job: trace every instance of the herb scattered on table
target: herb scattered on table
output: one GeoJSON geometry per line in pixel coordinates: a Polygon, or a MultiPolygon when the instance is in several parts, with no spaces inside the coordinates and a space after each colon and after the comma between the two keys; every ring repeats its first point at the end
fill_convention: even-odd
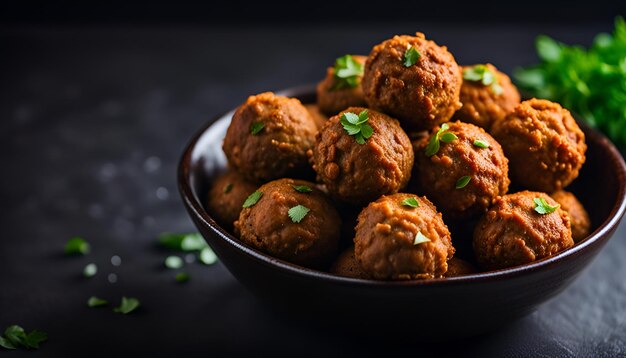
{"type": "Polygon", "coordinates": [[[302,205],[297,205],[288,210],[288,215],[292,220],[292,222],[296,223],[300,223],[303,218],[309,213],[310,209],[302,205]]]}
{"type": "Polygon", "coordinates": [[[182,259],[178,256],[169,256],[165,259],[164,264],[165,266],[170,269],[177,269],[182,268],[184,263],[182,259]]]}
{"type": "Polygon", "coordinates": [[[69,239],[65,246],[65,254],[70,255],[87,255],[90,251],[90,244],[86,242],[83,238],[79,237],[76,237],[69,239]]]}
{"type": "Polygon", "coordinates": [[[126,296],[122,297],[121,303],[119,307],[114,308],[114,312],[118,313],[127,314],[135,310],[140,306],[140,302],[138,299],[131,297],[124,297],[126,296]]]}
{"type": "Polygon", "coordinates": [[[370,138],[373,133],[373,128],[366,123],[369,121],[368,110],[364,110],[357,115],[351,112],[346,112],[342,114],[340,118],[340,122],[346,132],[351,136],[355,136],[355,139],[358,144],[364,144],[366,139],[370,138]]]}
{"type": "Polygon", "coordinates": [[[159,237],[159,241],[161,245],[166,248],[171,250],[188,252],[191,251],[197,251],[202,249],[207,246],[207,244],[202,236],[198,233],[162,233],[159,237]]]}
{"type": "Polygon", "coordinates": [[[107,305],[108,305],[108,301],[101,298],[95,296],[91,296],[88,300],[87,303],[88,307],[94,308],[95,307],[101,307],[107,305]]]}
{"type": "Polygon", "coordinates": [[[356,60],[350,55],[346,55],[336,59],[333,71],[334,75],[334,84],[330,90],[338,90],[346,88],[356,88],[359,84],[364,72],[364,66],[356,60]]]}
{"type": "Polygon", "coordinates": [[[211,265],[217,262],[217,257],[213,250],[208,246],[207,246],[200,251],[199,258],[200,262],[201,262],[206,265],[211,265]]]}
{"type": "Polygon", "coordinates": [[[543,215],[552,213],[561,206],[558,204],[552,207],[543,197],[539,197],[534,199],[535,206],[534,210],[538,213],[543,215]]]}
{"type": "Polygon", "coordinates": [[[97,267],[98,266],[94,263],[89,263],[91,264],[86,265],[83,270],[83,276],[87,278],[90,278],[96,275],[98,270],[97,267]]]}
{"type": "Polygon", "coordinates": [[[622,17],[617,17],[613,34],[602,33],[597,35],[590,48],[566,45],[546,36],[539,36],[536,40],[536,50],[541,61],[537,65],[516,69],[514,75],[517,85],[533,96],[558,102],[566,108],[580,115],[586,123],[601,130],[618,145],[626,147],[626,77],[626,23],[622,17]]]}
{"type": "Polygon", "coordinates": [[[7,327],[2,336],[0,336],[0,346],[12,350],[20,348],[31,349],[38,349],[41,343],[47,340],[48,336],[45,332],[34,330],[27,334],[22,327],[18,325],[12,325],[7,327]]]}

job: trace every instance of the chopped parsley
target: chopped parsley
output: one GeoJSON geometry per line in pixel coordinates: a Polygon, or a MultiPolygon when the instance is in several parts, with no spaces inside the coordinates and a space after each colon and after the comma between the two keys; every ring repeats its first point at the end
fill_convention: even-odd
{"type": "Polygon", "coordinates": [[[428,242],[432,241],[429,239],[419,231],[418,231],[414,239],[413,245],[418,245],[422,243],[428,242]]]}
{"type": "Polygon", "coordinates": [[[0,345],[6,349],[14,350],[19,348],[32,349],[38,349],[41,343],[47,340],[47,335],[45,332],[34,330],[27,334],[22,327],[18,325],[12,325],[7,327],[2,336],[0,336],[0,345]]]}
{"type": "Polygon", "coordinates": [[[234,185],[232,183],[230,183],[228,184],[224,187],[223,193],[225,194],[227,194],[231,191],[232,191],[234,185]]]}
{"type": "Polygon", "coordinates": [[[543,215],[552,213],[557,210],[560,206],[559,204],[552,206],[543,198],[542,197],[538,197],[533,200],[536,206],[535,206],[534,210],[538,213],[543,215]]]}
{"type": "Polygon", "coordinates": [[[217,262],[217,257],[213,250],[209,247],[208,246],[201,250],[199,255],[199,259],[203,264],[207,265],[211,265],[217,262]]]}
{"type": "Polygon", "coordinates": [[[79,237],[76,237],[69,239],[65,246],[65,254],[70,255],[87,255],[90,251],[90,244],[86,242],[83,238],[79,237]]]}
{"type": "Polygon", "coordinates": [[[297,191],[301,193],[309,193],[313,191],[311,188],[305,185],[292,185],[293,188],[297,191]]]}
{"type": "Polygon", "coordinates": [[[124,297],[126,296],[122,297],[121,303],[119,307],[114,308],[114,312],[118,313],[127,314],[135,310],[140,306],[140,302],[138,299],[130,297],[124,297]]]}
{"type": "Polygon", "coordinates": [[[170,269],[178,269],[182,267],[183,267],[184,263],[182,259],[178,256],[169,256],[165,259],[164,264],[165,266],[170,269]]]}
{"type": "Polygon", "coordinates": [[[407,198],[402,201],[401,204],[404,206],[408,206],[414,208],[418,207],[419,205],[419,203],[416,198],[412,197],[411,198],[407,198]]]}
{"type": "Polygon", "coordinates": [[[443,123],[438,131],[431,137],[427,146],[425,149],[425,154],[430,157],[438,152],[440,148],[440,141],[443,141],[445,143],[449,143],[459,138],[453,133],[445,132],[449,129],[449,125],[447,123],[443,123]]]}
{"type": "Polygon", "coordinates": [[[259,200],[262,196],[264,192],[258,191],[256,191],[247,197],[242,206],[244,208],[248,208],[254,206],[259,200]]]}
{"type": "Polygon", "coordinates": [[[456,185],[456,189],[461,189],[467,186],[471,179],[471,177],[466,175],[467,176],[463,176],[457,180],[456,185]]]}
{"type": "Polygon", "coordinates": [[[198,233],[184,233],[180,234],[176,233],[162,233],[159,237],[159,241],[162,246],[166,248],[171,250],[188,252],[193,251],[197,251],[202,249],[208,246],[206,242],[202,236],[198,233]]]}
{"type": "Polygon", "coordinates": [[[412,46],[406,50],[406,51],[403,58],[403,63],[406,68],[410,67],[416,63],[418,63],[417,62],[421,56],[420,52],[412,46]]]}
{"type": "Polygon", "coordinates": [[[88,307],[94,308],[95,307],[99,307],[103,306],[108,305],[108,301],[95,296],[91,296],[88,300],[87,303],[88,307]]]}
{"type": "Polygon", "coordinates": [[[265,126],[266,125],[262,122],[255,122],[250,125],[250,133],[253,135],[258,135],[265,126]]]}
{"type": "Polygon", "coordinates": [[[334,74],[334,84],[330,90],[337,90],[347,88],[356,88],[359,84],[364,72],[364,66],[353,58],[351,55],[346,55],[336,59],[333,72],[334,74]]]}
{"type": "Polygon", "coordinates": [[[340,118],[340,122],[347,133],[351,136],[355,136],[355,139],[358,144],[364,144],[366,139],[370,138],[373,133],[373,128],[367,124],[369,119],[368,114],[368,109],[362,111],[359,115],[351,112],[346,112],[342,114],[340,118]]]}
{"type": "Polygon", "coordinates": [[[489,147],[490,146],[489,142],[482,140],[474,140],[473,145],[477,147],[482,148],[484,149],[489,147]]]}
{"type": "Polygon", "coordinates": [[[288,215],[294,223],[300,223],[303,218],[309,213],[310,209],[302,205],[297,205],[288,210],[288,215]]]}
{"type": "Polygon", "coordinates": [[[503,90],[498,82],[496,74],[492,71],[484,64],[480,64],[463,70],[463,79],[468,81],[477,82],[481,82],[485,86],[491,86],[491,89],[494,94],[498,95],[502,94],[503,90]]]}

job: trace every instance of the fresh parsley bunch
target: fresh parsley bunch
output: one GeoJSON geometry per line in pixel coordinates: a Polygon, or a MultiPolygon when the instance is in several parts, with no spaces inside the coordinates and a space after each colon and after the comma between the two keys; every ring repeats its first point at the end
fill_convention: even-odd
{"type": "Polygon", "coordinates": [[[544,98],[558,102],[579,115],[590,125],[599,129],[621,147],[626,148],[626,23],[622,17],[615,19],[615,29],[612,35],[604,33],[598,34],[589,50],[579,46],[570,46],[556,41],[546,36],[539,36],[536,41],[536,48],[542,63],[531,67],[516,70],[514,76],[518,85],[536,97],[544,98]]]}

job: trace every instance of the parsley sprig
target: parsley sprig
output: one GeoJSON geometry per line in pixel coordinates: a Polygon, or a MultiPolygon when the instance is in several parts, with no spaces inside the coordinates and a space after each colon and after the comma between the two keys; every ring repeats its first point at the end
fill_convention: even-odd
{"type": "Polygon", "coordinates": [[[361,112],[357,115],[351,112],[346,112],[342,114],[340,118],[340,122],[348,134],[355,137],[356,142],[359,144],[364,144],[366,139],[370,138],[373,133],[373,128],[367,124],[369,118],[367,109],[361,112]]]}
{"type": "Polygon", "coordinates": [[[416,63],[418,63],[417,62],[421,56],[421,54],[415,47],[411,46],[406,50],[404,55],[403,58],[403,63],[406,68],[410,67],[416,63]]]}
{"type": "Polygon", "coordinates": [[[302,205],[296,205],[288,210],[288,215],[294,223],[300,223],[303,218],[309,213],[310,209],[302,205]]]}
{"type": "Polygon", "coordinates": [[[503,89],[499,83],[496,74],[492,71],[485,64],[479,64],[474,66],[463,70],[463,79],[468,81],[477,82],[481,82],[485,86],[491,86],[491,89],[494,94],[499,95],[503,93],[503,89]]]}
{"type": "Polygon", "coordinates": [[[437,133],[431,137],[427,146],[425,149],[425,154],[430,157],[438,152],[440,148],[440,141],[445,143],[449,143],[459,138],[455,134],[450,132],[445,132],[449,129],[449,125],[447,123],[443,123],[437,133]]]}
{"type": "Polygon", "coordinates": [[[419,203],[416,198],[412,197],[411,197],[403,200],[401,203],[404,206],[406,206],[414,208],[419,207],[419,203]]]}
{"type": "Polygon", "coordinates": [[[552,206],[543,198],[542,197],[541,197],[534,198],[535,207],[534,210],[538,213],[543,215],[552,213],[557,210],[560,206],[559,204],[552,206]]]}
{"type": "Polygon", "coordinates": [[[18,348],[33,349],[38,349],[41,343],[47,340],[47,335],[45,332],[34,330],[27,334],[22,327],[18,325],[12,325],[7,327],[2,336],[0,336],[0,346],[1,346],[7,349],[14,350],[18,348]]]}
{"type": "Polygon", "coordinates": [[[331,90],[337,90],[347,88],[356,88],[359,84],[364,72],[364,66],[356,60],[350,55],[346,55],[336,59],[334,69],[334,84],[331,90]]]}

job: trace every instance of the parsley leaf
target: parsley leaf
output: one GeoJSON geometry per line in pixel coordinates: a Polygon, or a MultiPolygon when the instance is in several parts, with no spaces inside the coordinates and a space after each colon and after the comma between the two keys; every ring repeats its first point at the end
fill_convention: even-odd
{"type": "Polygon", "coordinates": [[[346,55],[336,59],[333,72],[334,74],[334,84],[331,90],[337,90],[347,88],[356,88],[359,84],[364,72],[364,66],[353,58],[351,55],[346,55]]]}
{"type": "Polygon", "coordinates": [[[114,308],[114,312],[118,313],[127,314],[135,310],[140,306],[140,302],[138,299],[130,297],[128,298],[124,296],[123,296],[119,307],[114,308]]]}
{"type": "Polygon", "coordinates": [[[463,176],[457,180],[456,185],[456,189],[461,189],[467,186],[471,179],[471,177],[466,175],[467,176],[463,176]]]}
{"type": "Polygon", "coordinates": [[[490,145],[487,141],[479,140],[474,140],[473,145],[480,148],[488,148],[490,145]]]}
{"type": "Polygon", "coordinates": [[[366,123],[369,121],[368,110],[366,109],[361,112],[358,116],[354,113],[350,112],[346,112],[342,114],[340,118],[340,122],[348,134],[348,135],[355,136],[355,141],[359,144],[364,144],[366,139],[370,138],[373,133],[373,128],[366,123]]]}
{"type": "Polygon", "coordinates": [[[199,259],[203,264],[207,265],[211,265],[217,262],[218,259],[214,251],[208,246],[201,250],[201,251],[199,255],[199,259]]]}
{"type": "Polygon", "coordinates": [[[427,242],[428,242],[432,241],[429,239],[419,231],[418,231],[414,239],[413,245],[416,245],[427,242]]]}
{"type": "Polygon", "coordinates": [[[36,330],[32,330],[26,337],[26,347],[34,349],[38,349],[40,344],[48,339],[47,333],[40,331],[36,330]]]}
{"type": "Polygon", "coordinates": [[[242,206],[244,208],[248,208],[254,206],[262,196],[264,192],[259,191],[255,191],[255,192],[248,196],[244,202],[242,206]]]}
{"type": "Polygon", "coordinates": [[[176,233],[162,233],[159,237],[159,241],[162,246],[168,249],[179,251],[183,251],[187,252],[192,251],[197,251],[209,246],[199,233],[184,233],[180,234],[176,233]]]}
{"type": "Polygon", "coordinates": [[[266,125],[262,122],[255,122],[250,125],[250,133],[253,135],[258,135],[265,126],[266,125]]]}
{"type": "Polygon", "coordinates": [[[416,198],[410,197],[412,198],[407,198],[402,201],[401,204],[405,206],[409,206],[410,207],[415,208],[419,206],[419,203],[416,198]]]}
{"type": "Polygon", "coordinates": [[[293,188],[297,191],[301,193],[309,193],[313,191],[311,188],[305,185],[292,185],[293,188]]]}
{"type": "Polygon", "coordinates": [[[90,245],[83,238],[79,237],[75,237],[67,241],[65,248],[65,254],[70,255],[87,255],[90,251],[90,245]]]}
{"type": "Polygon", "coordinates": [[[445,132],[449,129],[449,125],[447,123],[443,123],[438,131],[431,137],[427,146],[425,149],[425,154],[430,157],[438,152],[440,148],[440,141],[443,141],[445,143],[449,143],[459,138],[453,133],[445,132]]]}
{"type": "Polygon", "coordinates": [[[99,307],[103,306],[108,305],[108,301],[101,298],[95,296],[91,296],[88,300],[87,303],[88,307],[94,308],[95,307],[99,307]]]}
{"type": "Polygon", "coordinates": [[[538,213],[543,215],[552,213],[561,206],[558,204],[552,207],[544,198],[540,197],[537,197],[539,198],[534,198],[533,200],[536,206],[535,206],[534,210],[538,213]]]}
{"type": "Polygon", "coordinates": [[[223,191],[224,194],[228,194],[233,188],[234,185],[231,183],[230,183],[226,185],[223,191]]]}
{"type": "Polygon", "coordinates": [[[175,280],[180,283],[183,283],[188,281],[190,277],[188,273],[184,272],[180,272],[175,276],[175,280]]]}
{"type": "Polygon", "coordinates": [[[17,349],[17,345],[13,344],[10,340],[2,336],[0,336],[0,346],[6,349],[14,350],[17,349]]]}
{"type": "Polygon", "coordinates": [[[310,210],[310,209],[302,205],[297,205],[288,210],[288,214],[292,221],[292,222],[296,223],[300,223],[303,218],[307,215],[310,210]]]}
{"type": "Polygon", "coordinates": [[[178,269],[182,267],[183,267],[184,263],[182,259],[178,256],[169,256],[165,259],[164,264],[165,266],[170,269],[178,269]]]}
{"type": "Polygon", "coordinates": [[[28,349],[38,349],[41,343],[47,340],[47,335],[45,332],[34,330],[27,334],[22,327],[16,325],[12,325],[5,330],[3,336],[0,336],[0,346],[4,347],[4,348],[13,350],[21,347],[28,349]]]}
{"type": "Polygon", "coordinates": [[[403,62],[404,66],[408,68],[415,64],[421,56],[421,54],[415,47],[411,46],[406,50],[404,55],[403,62]]]}
{"type": "Polygon", "coordinates": [[[468,81],[477,82],[481,82],[485,86],[491,86],[491,89],[494,94],[498,95],[502,94],[503,90],[498,82],[496,74],[492,71],[484,64],[479,64],[474,66],[463,70],[463,79],[468,81]]]}
{"type": "Polygon", "coordinates": [[[16,325],[8,326],[4,332],[4,337],[9,341],[15,346],[17,347],[21,346],[25,346],[26,334],[24,330],[21,326],[16,325]]]}
{"type": "Polygon", "coordinates": [[[83,270],[83,276],[87,278],[90,278],[96,275],[98,270],[97,267],[98,266],[94,263],[89,263],[91,264],[86,265],[83,270]]]}

